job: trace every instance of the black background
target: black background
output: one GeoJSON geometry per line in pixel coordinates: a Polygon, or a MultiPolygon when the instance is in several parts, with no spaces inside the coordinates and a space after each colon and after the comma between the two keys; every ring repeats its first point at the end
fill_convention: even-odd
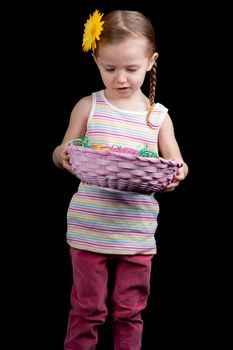
{"type": "MultiPolygon", "coordinates": [[[[7,216],[6,225],[6,249],[9,255],[6,285],[11,286],[8,294],[10,299],[7,326],[15,336],[6,335],[6,340],[9,345],[16,341],[22,348],[37,349],[62,350],[67,324],[71,283],[71,267],[66,239],[66,213],[72,194],[77,190],[77,180],[70,174],[56,168],[52,162],[52,151],[61,141],[67,126],[72,108],[79,99],[103,87],[91,55],[83,53],[81,49],[83,26],[89,16],[96,8],[105,13],[115,9],[139,10],[150,18],[155,28],[159,55],[157,77],[156,100],[168,107],[183,156],[190,169],[189,176],[174,192],[159,195],[160,208],[159,225],[156,235],[158,253],[154,259],[151,280],[151,293],[147,308],[143,314],[145,324],[142,350],[175,348],[188,349],[202,345],[208,347],[212,341],[217,342],[218,332],[213,330],[221,321],[215,317],[218,310],[215,293],[221,282],[218,264],[220,247],[216,250],[214,230],[218,230],[215,193],[210,190],[216,182],[212,175],[213,163],[211,156],[217,157],[218,141],[211,126],[218,121],[220,107],[216,93],[216,63],[214,49],[219,41],[219,21],[222,15],[219,8],[208,7],[204,8],[195,2],[187,3],[174,2],[170,4],[160,1],[150,4],[146,1],[95,1],[63,2],[52,4],[35,3],[15,5],[8,9],[9,21],[5,28],[8,35],[5,52],[10,53],[6,60],[6,79],[5,90],[11,92],[9,102],[6,98],[8,129],[4,151],[8,156],[11,149],[9,178],[11,193],[6,200],[7,216]]],[[[112,350],[110,327],[108,321],[101,330],[98,350],[112,350]]],[[[149,86],[146,81],[143,87],[146,94],[149,86]]]]}

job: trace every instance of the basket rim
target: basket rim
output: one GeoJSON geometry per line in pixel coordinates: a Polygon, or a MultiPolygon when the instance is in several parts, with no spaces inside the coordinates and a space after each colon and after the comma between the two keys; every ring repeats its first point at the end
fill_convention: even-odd
{"type": "Polygon", "coordinates": [[[130,160],[138,160],[146,162],[150,162],[154,164],[160,162],[166,164],[173,165],[179,167],[179,168],[183,166],[183,162],[175,160],[167,159],[164,158],[159,156],[158,158],[152,157],[143,157],[135,154],[115,152],[109,149],[107,150],[100,150],[92,148],[77,145],[73,144],[67,144],[67,148],[68,152],[70,149],[73,150],[77,149],[83,153],[89,153],[101,155],[111,155],[117,157],[115,158],[130,160]]]}

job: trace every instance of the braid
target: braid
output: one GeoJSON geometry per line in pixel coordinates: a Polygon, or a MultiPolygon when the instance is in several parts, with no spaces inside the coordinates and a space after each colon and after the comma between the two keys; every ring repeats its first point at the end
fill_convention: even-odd
{"type": "Polygon", "coordinates": [[[150,86],[149,103],[149,110],[146,117],[147,124],[151,127],[153,127],[153,123],[152,125],[149,120],[150,115],[154,108],[155,91],[156,87],[156,71],[157,65],[156,61],[155,61],[150,71],[150,86]]]}

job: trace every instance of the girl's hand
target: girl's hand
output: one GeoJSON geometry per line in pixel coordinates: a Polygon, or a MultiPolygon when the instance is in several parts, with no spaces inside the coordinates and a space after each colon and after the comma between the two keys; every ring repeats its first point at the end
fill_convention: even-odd
{"type": "Polygon", "coordinates": [[[66,148],[67,144],[62,144],[58,146],[57,146],[54,151],[53,154],[53,160],[56,166],[60,168],[63,168],[67,170],[73,174],[72,167],[69,161],[68,153],[66,148]]]}
{"type": "Polygon", "coordinates": [[[185,175],[184,167],[183,166],[181,167],[177,170],[177,172],[172,181],[164,190],[164,192],[170,192],[174,190],[179,184],[182,180],[184,180],[186,176],[185,175]]]}

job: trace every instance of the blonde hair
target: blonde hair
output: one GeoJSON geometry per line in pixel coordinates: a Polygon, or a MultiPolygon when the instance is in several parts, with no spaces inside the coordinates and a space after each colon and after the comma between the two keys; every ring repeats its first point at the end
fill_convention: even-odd
{"type": "MultiPolygon", "coordinates": [[[[145,38],[148,43],[148,55],[151,57],[156,51],[156,45],[154,29],[149,19],[141,13],[137,11],[116,10],[106,14],[103,18],[104,24],[104,28],[101,34],[100,39],[97,43],[97,47],[94,54],[98,53],[98,49],[102,44],[107,43],[118,43],[128,39],[129,38],[145,38]]],[[[148,112],[146,118],[147,124],[151,127],[153,126],[149,120],[150,115],[153,110],[154,106],[155,93],[156,85],[156,71],[157,65],[155,61],[153,66],[149,73],[150,73],[150,81],[149,104],[148,112]]]]}

